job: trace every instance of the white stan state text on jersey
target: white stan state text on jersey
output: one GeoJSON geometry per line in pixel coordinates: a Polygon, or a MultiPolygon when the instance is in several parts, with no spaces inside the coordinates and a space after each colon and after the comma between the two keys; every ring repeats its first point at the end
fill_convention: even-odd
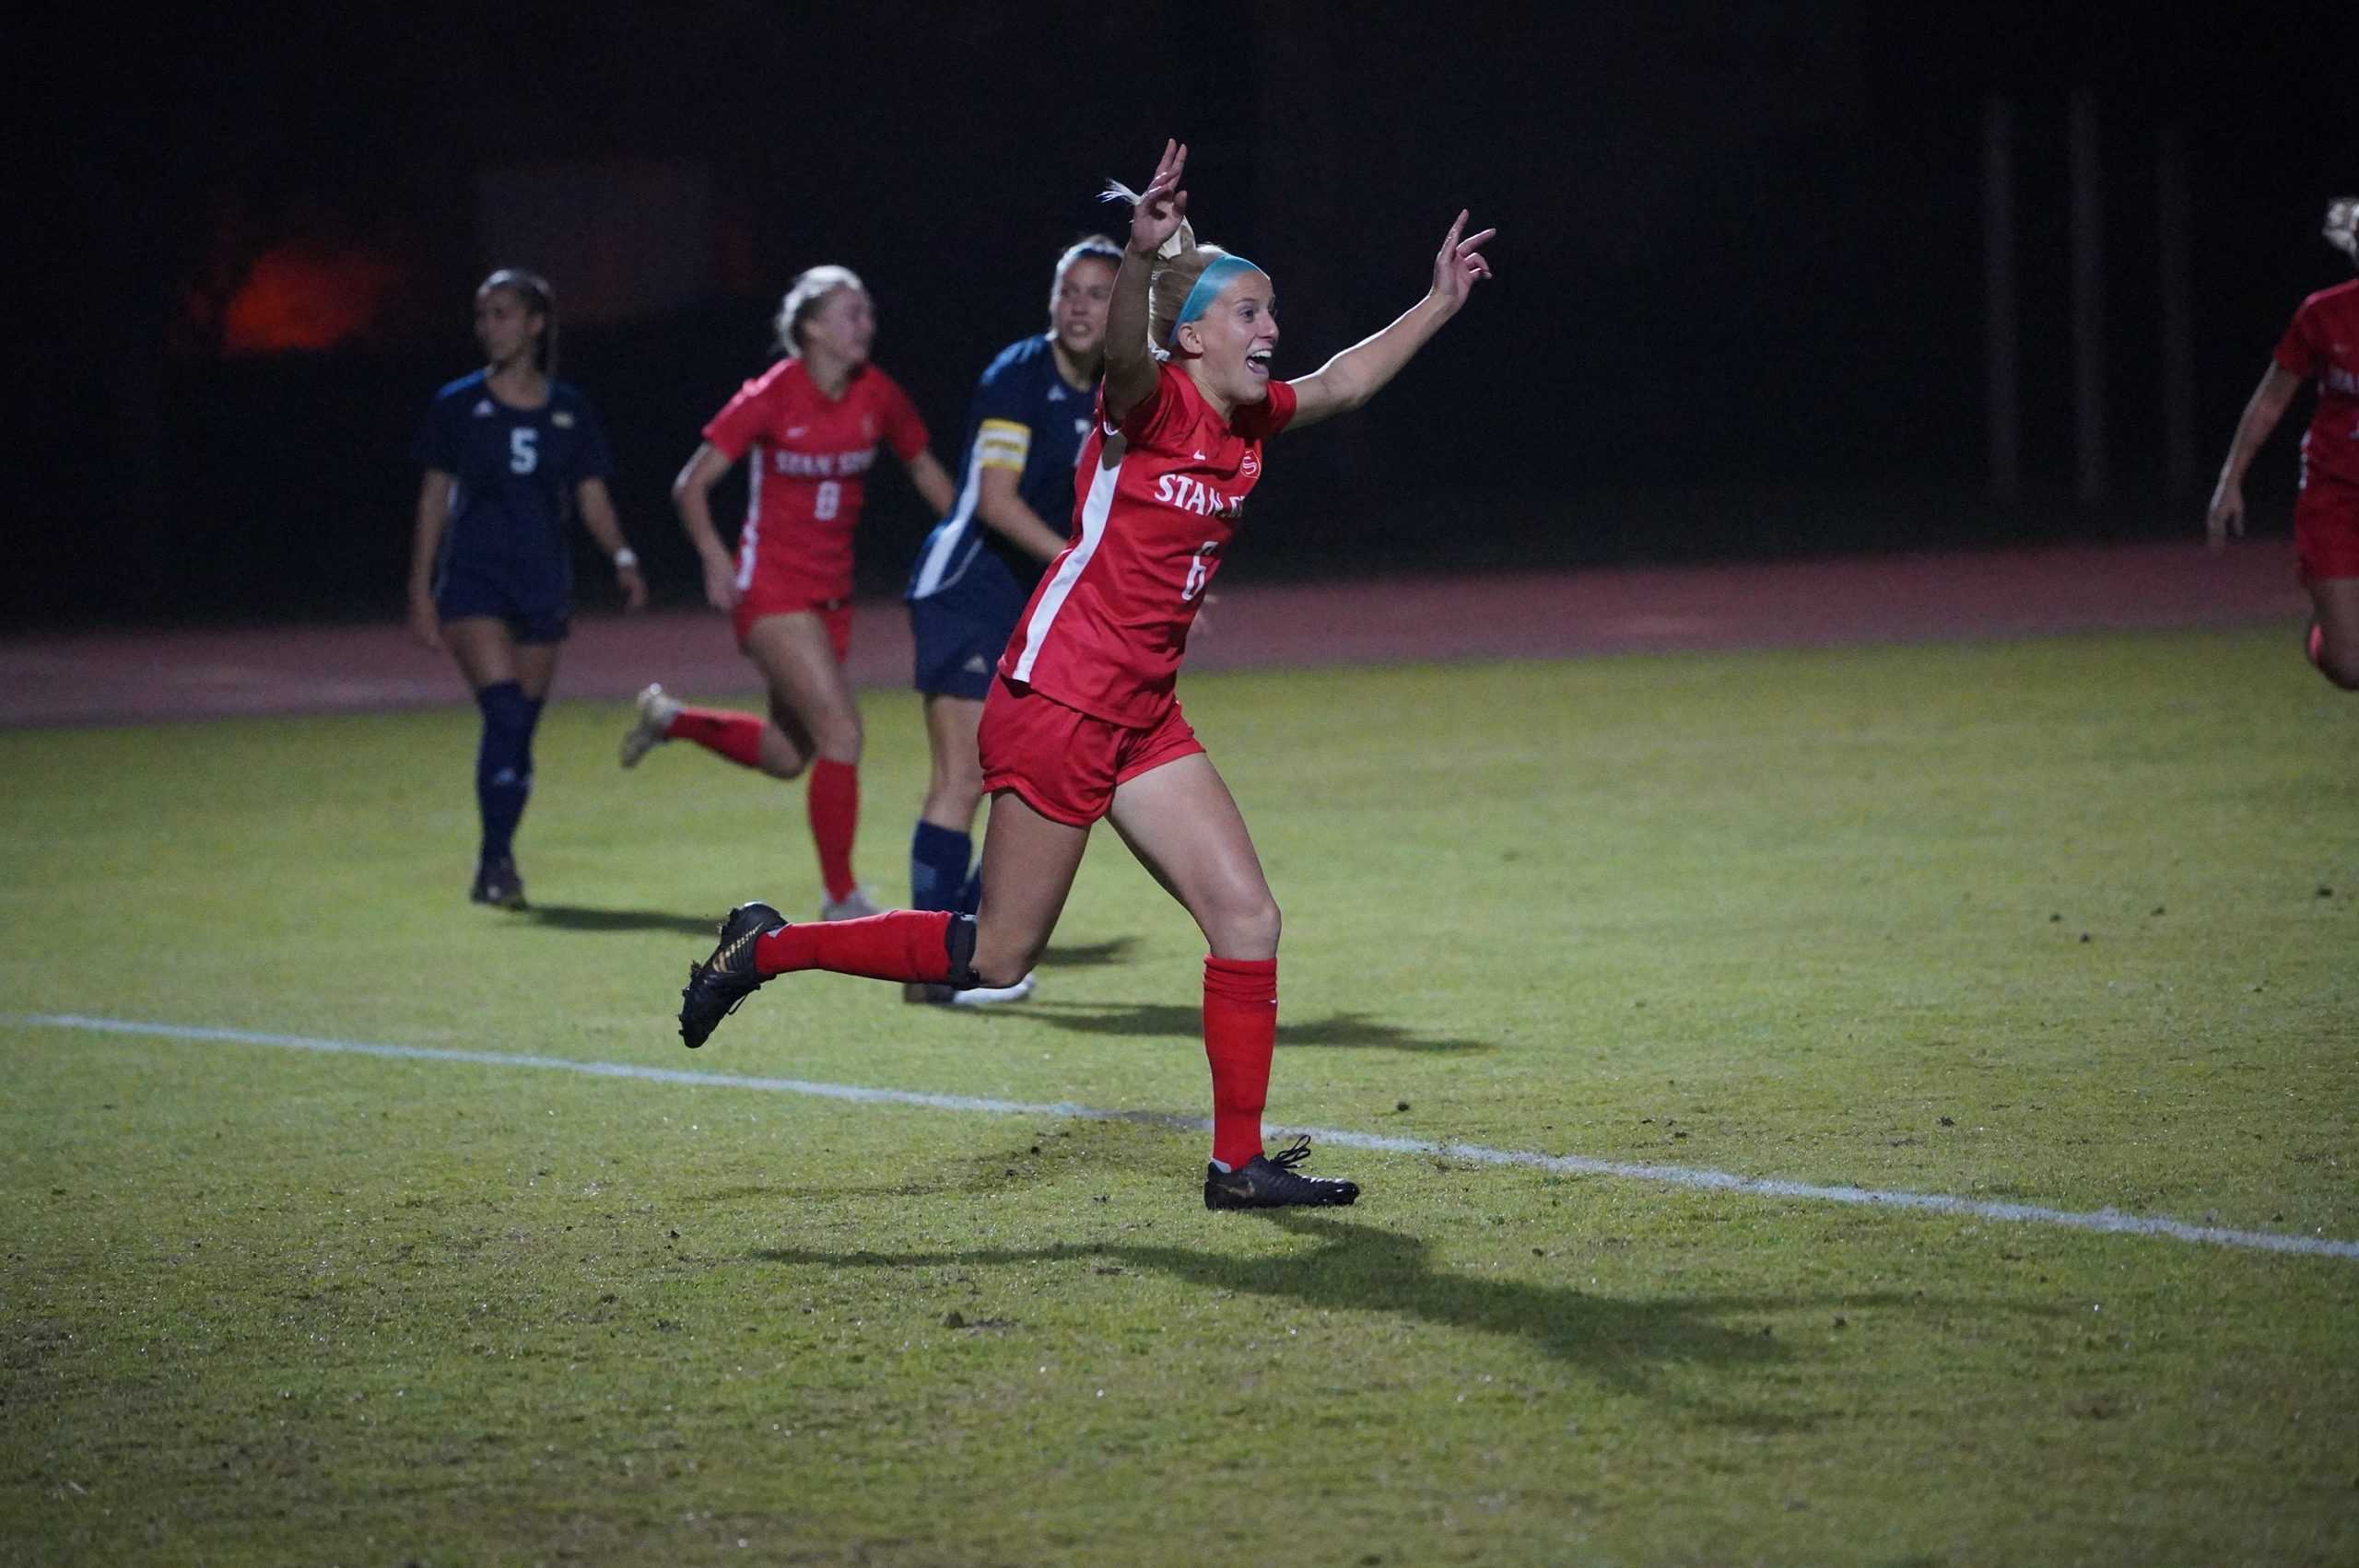
{"type": "Polygon", "coordinates": [[[1154,497],[1157,502],[1198,515],[1235,519],[1241,510],[1243,497],[1227,496],[1213,490],[1201,481],[1183,474],[1167,473],[1157,477],[1154,497]]]}
{"type": "Polygon", "coordinates": [[[876,449],[872,447],[839,452],[813,454],[773,449],[771,452],[773,472],[809,477],[846,477],[864,473],[874,465],[876,449]]]}

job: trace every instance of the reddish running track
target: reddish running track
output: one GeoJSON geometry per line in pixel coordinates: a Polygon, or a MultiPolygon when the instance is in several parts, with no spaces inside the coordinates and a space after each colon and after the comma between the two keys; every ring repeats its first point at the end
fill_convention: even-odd
{"type": "MultiPolygon", "coordinates": [[[[1222,591],[1189,653],[1191,670],[1502,658],[1543,659],[1642,650],[1787,647],[1998,638],[2100,630],[2189,628],[2299,620],[2308,606],[2283,543],[2254,543],[2214,556],[2193,544],[2061,547],[2017,552],[1934,554],[1770,564],[1413,579],[1324,585],[1245,586],[1222,591]]],[[[120,724],[250,715],[332,712],[464,703],[466,696],[446,655],[423,650],[392,622],[381,625],[67,635],[0,640],[0,727],[120,724]]],[[[560,698],[626,699],[651,679],[683,694],[744,693],[755,685],[720,615],[684,611],[581,617],[565,652],[556,694],[560,698]]],[[[861,686],[902,686],[910,675],[910,639],[901,605],[889,601],[859,607],[850,674],[861,686]]]]}

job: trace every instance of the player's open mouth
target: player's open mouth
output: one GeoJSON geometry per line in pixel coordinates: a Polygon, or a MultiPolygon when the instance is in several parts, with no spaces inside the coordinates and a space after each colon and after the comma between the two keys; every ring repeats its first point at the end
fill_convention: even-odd
{"type": "Polygon", "coordinates": [[[1246,365],[1250,373],[1266,377],[1269,373],[1273,351],[1265,348],[1250,352],[1246,357],[1246,365]]]}

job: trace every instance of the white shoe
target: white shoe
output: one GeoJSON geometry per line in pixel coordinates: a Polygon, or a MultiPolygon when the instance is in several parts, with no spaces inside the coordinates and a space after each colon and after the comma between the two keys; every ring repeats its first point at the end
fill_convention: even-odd
{"type": "Polygon", "coordinates": [[[665,694],[660,684],[651,684],[636,698],[637,717],[622,739],[619,749],[619,765],[626,768],[633,767],[650,750],[665,740],[668,729],[683,708],[680,702],[665,694]]]}
{"type": "Polygon", "coordinates": [[[819,919],[827,922],[860,919],[884,913],[883,907],[875,902],[867,889],[856,887],[843,898],[824,900],[820,909],[819,919]]]}
{"type": "Polygon", "coordinates": [[[904,985],[904,1000],[910,1003],[945,1006],[978,1007],[1021,1001],[1032,995],[1036,988],[1036,976],[1028,971],[1015,985],[1000,988],[980,987],[958,990],[939,983],[910,983],[904,985]]]}
{"type": "Polygon", "coordinates": [[[1001,988],[977,987],[952,992],[948,1005],[958,1006],[985,1006],[1021,1001],[1032,995],[1037,986],[1034,973],[1027,972],[1014,985],[1001,988]]]}

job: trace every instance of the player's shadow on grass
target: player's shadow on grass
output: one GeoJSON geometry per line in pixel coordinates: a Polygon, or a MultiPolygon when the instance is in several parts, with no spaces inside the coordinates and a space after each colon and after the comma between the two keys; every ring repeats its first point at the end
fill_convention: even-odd
{"type": "Polygon", "coordinates": [[[595,933],[664,931],[714,938],[720,921],[714,916],[695,917],[653,910],[605,908],[591,907],[534,903],[520,913],[531,921],[563,930],[595,933]]]}
{"type": "Polygon", "coordinates": [[[1083,1171],[1168,1176],[1173,1164],[1159,1141],[1134,1137],[1134,1129],[1201,1134],[1210,1127],[1204,1119],[1147,1110],[1110,1114],[1104,1120],[1065,1121],[1044,1116],[1031,1132],[970,1154],[920,1163],[898,1178],[854,1176],[828,1183],[749,1185],[702,1191],[684,1200],[701,1204],[759,1203],[839,1203],[982,1194],[1002,1196],[1049,1182],[1071,1179],[1083,1171]]]}
{"type": "Polygon", "coordinates": [[[1139,938],[1126,935],[1093,942],[1050,945],[1039,961],[1041,968],[1068,969],[1112,965],[1125,962],[1138,944],[1139,938]]]}
{"type": "MultiPolygon", "coordinates": [[[[1487,1279],[1433,1269],[1424,1239],[1328,1215],[1294,1211],[1233,1218],[1242,1225],[1258,1219],[1319,1243],[1314,1249],[1244,1258],[1222,1251],[1131,1242],[1067,1243],[1035,1248],[992,1248],[895,1253],[765,1248],[750,1255],[761,1262],[839,1269],[986,1268],[1091,1260],[1168,1274],[1202,1290],[1287,1300],[1326,1312],[1388,1313],[1448,1328],[1526,1339],[1622,1391],[1661,1398],[1655,1373],[1663,1366],[1764,1367],[1789,1362],[1797,1353],[1755,1318],[1818,1305],[1848,1309],[1924,1305],[1903,1293],[1844,1293],[1820,1301],[1743,1295],[1711,1295],[1624,1299],[1541,1281],[1487,1279]]],[[[1705,1421],[1756,1432],[1799,1431],[1816,1420],[1808,1411],[1775,1411],[1735,1406],[1707,1394],[1681,1397],[1705,1421]]],[[[1238,1321],[1240,1335],[1259,1328],[1247,1315],[1238,1321]]]]}
{"type": "MultiPolygon", "coordinates": [[[[1168,1037],[1190,1041],[1201,1039],[1203,1024],[1200,1007],[1156,1003],[1105,1003],[1048,1000],[1024,1004],[1025,1018],[1070,1031],[1121,1037],[1168,1037]]],[[[1497,1048],[1488,1042],[1463,1038],[1425,1036],[1362,1012],[1343,1012],[1308,1020],[1281,1017],[1276,1044],[1280,1049],[1294,1047],[1380,1048],[1416,1053],[1450,1054],[1486,1052],[1497,1048]]]]}

